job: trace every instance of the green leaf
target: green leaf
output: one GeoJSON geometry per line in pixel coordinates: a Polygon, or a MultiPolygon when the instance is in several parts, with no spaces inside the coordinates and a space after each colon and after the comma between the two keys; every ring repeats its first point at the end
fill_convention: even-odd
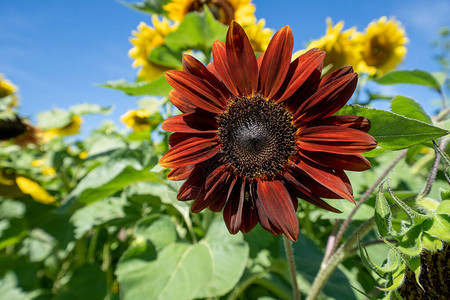
{"type": "Polygon", "coordinates": [[[410,98],[402,96],[396,96],[391,102],[391,111],[395,113],[406,117],[424,122],[432,125],[432,120],[426,113],[420,105],[420,104],[410,98]]]}
{"type": "Polygon", "coordinates": [[[411,228],[403,235],[401,240],[397,247],[400,252],[410,257],[417,256],[421,254],[423,248],[422,241],[423,230],[422,225],[418,225],[411,228]]]}
{"type": "Polygon", "coordinates": [[[124,92],[129,95],[135,96],[146,95],[167,96],[172,88],[166,81],[164,76],[162,76],[150,82],[148,81],[143,81],[132,83],[122,79],[117,80],[113,81],[109,81],[103,84],[98,84],[98,86],[120,90],[124,92]]]}
{"type": "Polygon", "coordinates": [[[96,263],[92,264],[84,265],[75,270],[69,281],[63,285],[59,293],[56,295],[55,300],[91,300],[104,299],[107,291],[106,278],[106,274],[100,269],[100,265],[96,263]]]}
{"type": "Polygon", "coordinates": [[[371,260],[368,254],[366,249],[362,246],[361,242],[359,239],[358,244],[359,248],[360,256],[364,265],[370,270],[371,270],[377,274],[378,276],[383,277],[385,273],[386,272],[380,268],[382,267],[379,266],[371,260]]]}
{"type": "Polygon", "coordinates": [[[37,116],[38,125],[44,129],[58,128],[62,128],[66,126],[72,122],[72,118],[73,114],[71,112],[64,110],[54,109],[56,110],[47,111],[39,113],[37,116]]]}
{"type": "Polygon", "coordinates": [[[74,115],[95,114],[110,114],[113,109],[113,107],[112,106],[108,107],[103,107],[99,105],[95,104],[87,103],[84,103],[73,106],[72,105],[69,109],[74,115]]]}
{"type": "Polygon", "coordinates": [[[428,224],[427,224],[425,232],[432,236],[444,241],[445,242],[450,242],[450,216],[446,214],[435,214],[432,219],[427,221],[428,224]]]}
{"type": "Polygon", "coordinates": [[[446,208],[444,209],[448,212],[450,212],[450,201],[447,200],[449,200],[450,200],[450,189],[445,189],[441,188],[440,191],[440,198],[442,202],[443,204],[445,201],[446,203],[445,206],[446,208]]]}
{"type": "Polygon", "coordinates": [[[419,256],[415,256],[417,257],[414,257],[409,260],[407,260],[407,265],[410,270],[414,272],[416,281],[417,284],[424,290],[419,280],[420,275],[421,271],[421,257],[419,256]]]}
{"type": "Polygon", "coordinates": [[[105,198],[126,187],[134,183],[142,181],[159,181],[157,174],[150,172],[150,168],[142,168],[141,164],[136,159],[130,159],[123,158],[121,159],[114,159],[110,160],[96,168],[86,175],[73,190],[68,197],[68,204],[75,201],[88,204],[105,198]]]}
{"type": "Polygon", "coordinates": [[[155,260],[147,262],[129,257],[119,262],[116,271],[118,281],[121,286],[121,299],[127,300],[132,299],[191,299],[197,293],[204,288],[211,278],[213,270],[211,257],[207,246],[203,244],[199,244],[191,245],[183,243],[172,243],[160,252],[155,260]]]}
{"type": "Polygon", "coordinates": [[[200,243],[206,246],[209,250],[213,265],[213,270],[212,275],[208,283],[201,289],[196,292],[194,298],[214,298],[226,294],[237,284],[243,273],[248,260],[249,250],[248,244],[244,242],[242,234],[235,235],[231,235],[228,231],[221,217],[217,217],[210,226],[205,237],[200,243]]]}
{"type": "Polygon", "coordinates": [[[0,295],[1,295],[3,299],[26,300],[30,300],[34,298],[30,296],[25,293],[18,285],[17,279],[14,273],[9,271],[6,275],[1,278],[0,279],[0,295]]]}
{"type": "Polygon", "coordinates": [[[228,27],[217,21],[207,7],[204,6],[204,12],[192,12],[186,15],[176,31],[169,34],[165,37],[165,42],[170,48],[184,50],[194,49],[203,51],[206,55],[211,52],[213,42],[217,40],[224,41],[227,33],[228,27]]]}
{"type": "Polygon", "coordinates": [[[423,244],[424,248],[428,249],[429,251],[434,252],[441,250],[443,247],[443,242],[437,238],[432,236],[425,232],[422,237],[423,244]]]}
{"type": "Polygon", "coordinates": [[[411,71],[394,71],[387,73],[383,76],[375,80],[376,83],[388,85],[395,84],[410,84],[421,85],[430,87],[439,92],[441,89],[441,85],[439,81],[431,74],[424,71],[416,70],[411,71]]]}
{"type": "Polygon", "coordinates": [[[449,133],[448,131],[425,123],[420,121],[414,120],[391,112],[364,107],[356,105],[348,105],[343,107],[340,111],[335,114],[340,115],[355,115],[365,117],[371,121],[371,128],[368,133],[372,135],[378,142],[379,146],[387,149],[396,150],[407,148],[424,142],[433,139],[443,136],[449,133]]]}
{"type": "Polygon", "coordinates": [[[383,291],[394,291],[398,289],[403,283],[405,278],[405,274],[406,268],[404,264],[400,264],[396,271],[394,272],[393,273],[386,287],[384,288],[377,288],[383,291]]]}
{"type": "Polygon", "coordinates": [[[165,247],[175,242],[177,238],[177,234],[174,222],[173,222],[169,216],[163,216],[156,214],[142,219],[137,222],[134,228],[134,234],[136,238],[141,239],[145,239],[151,241],[155,247],[158,252],[165,247]]]}
{"type": "Polygon", "coordinates": [[[168,0],[144,0],[144,1],[132,3],[129,3],[125,1],[120,1],[120,3],[124,4],[124,5],[129,7],[146,13],[167,16],[167,12],[162,8],[170,1],[168,0]]]}
{"type": "Polygon", "coordinates": [[[437,214],[445,214],[450,215],[450,199],[448,200],[446,200],[449,195],[450,191],[450,190],[446,190],[442,189],[441,192],[441,196],[443,201],[440,203],[435,212],[437,214]]]}
{"type": "Polygon", "coordinates": [[[153,49],[148,59],[152,62],[159,65],[164,66],[169,68],[178,69],[182,68],[182,51],[177,51],[173,50],[164,44],[153,49]]]}
{"type": "Polygon", "coordinates": [[[379,235],[386,238],[392,234],[392,227],[391,218],[392,214],[388,203],[384,195],[383,190],[383,184],[381,184],[378,190],[375,206],[375,214],[374,216],[377,230],[379,235]]]}
{"type": "Polygon", "coordinates": [[[447,78],[447,77],[446,73],[442,72],[433,72],[435,73],[431,73],[431,74],[439,84],[441,86],[443,86],[444,85],[447,78]]]}

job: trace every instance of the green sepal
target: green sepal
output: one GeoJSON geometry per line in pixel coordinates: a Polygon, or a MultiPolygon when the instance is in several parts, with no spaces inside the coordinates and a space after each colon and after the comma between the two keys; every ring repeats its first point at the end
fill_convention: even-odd
{"type": "Polygon", "coordinates": [[[422,235],[423,247],[432,252],[436,252],[443,249],[444,243],[439,239],[428,234],[429,233],[424,232],[423,237],[422,235]]]}
{"type": "Polygon", "coordinates": [[[414,257],[407,261],[407,265],[410,270],[414,272],[416,281],[422,290],[424,290],[419,280],[419,279],[421,272],[421,260],[420,256],[416,256],[418,257],[414,257]]]}
{"type": "Polygon", "coordinates": [[[392,225],[391,221],[392,213],[386,198],[383,192],[383,182],[379,187],[378,192],[376,198],[374,218],[375,218],[376,228],[379,235],[386,238],[392,234],[392,225]]]}
{"type": "Polygon", "coordinates": [[[394,291],[398,289],[403,283],[405,278],[406,272],[406,268],[404,264],[400,264],[398,268],[394,271],[388,280],[388,281],[385,288],[376,287],[380,290],[385,291],[394,291]]]}

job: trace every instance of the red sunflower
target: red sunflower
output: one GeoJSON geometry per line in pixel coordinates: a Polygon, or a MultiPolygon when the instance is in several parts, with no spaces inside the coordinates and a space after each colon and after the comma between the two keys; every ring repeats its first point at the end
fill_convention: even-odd
{"type": "Polygon", "coordinates": [[[350,98],[357,84],[357,74],[349,67],[342,68],[320,79],[325,52],[314,48],[291,62],[293,39],[291,29],[286,25],[274,35],[266,52],[256,59],[250,43],[241,26],[233,21],[230,25],[225,43],[216,40],[213,46],[213,60],[207,67],[188,54],[183,57],[183,71],[166,71],[166,79],[174,89],[170,93],[170,101],[184,113],[171,117],[161,125],[164,130],[174,132],[169,138],[170,150],[160,159],[160,165],[172,169],[167,178],[173,180],[186,180],[179,190],[177,197],[180,201],[195,200],[191,208],[194,213],[207,208],[216,212],[223,211],[223,216],[230,233],[249,232],[258,222],[268,231],[275,235],[284,234],[292,241],[298,240],[299,226],[296,211],[299,198],[330,211],[340,212],[320,198],[345,199],[354,203],[351,184],[343,170],[361,171],[370,168],[370,163],[360,154],[376,147],[377,141],[367,133],[371,125],[366,118],[350,115],[333,116],[350,98]]]}

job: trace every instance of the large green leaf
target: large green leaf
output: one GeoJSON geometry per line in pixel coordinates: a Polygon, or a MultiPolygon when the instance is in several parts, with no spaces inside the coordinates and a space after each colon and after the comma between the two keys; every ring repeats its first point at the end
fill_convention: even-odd
{"type": "Polygon", "coordinates": [[[195,294],[195,298],[211,298],[223,295],[230,291],[237,283],[243,274],[247,261],[249,253],[249,247],[243,240],[242,234],[235,235],[231,235],[228,231],[221,217],[217,217],[211,224],[206,236],[200,243],[208,247],[213,265],[213,270],[211,279],[206,285],[195,294]]]}
{"type": "Polygon", "coordinates": [[[335,114],[340,115],[354,115],[366,117],[372,123],[369,132],[378,142],[378,146],[393,150],[397,150],[407,148],[424,142],[433,139],[443,136],[449,133],[448,131],[425,123],[420,121],[411,119],[391,112],[354,105],[347,105],[335,114]]]}
{"type": "Polygon", "coordinates": [[[182,66],[182,51],[177,51],[173,50],[164,44],[153,49],[149,57],[149,60],[154,63],[170,68],[176,69],[180,69],[182,66]]]}
{"type": "Polygon", "coordinates": [[[391,103],[391,110],[395,113],[406,117],[424,122],[430,124],[432,124],[431,118],[428,116],[419,103],[410,98],[402,96],[396,96],[391,103]]]}
{"type": "Polygon", "coordinates": [[[134,234],[136,238],[141,239],[145,239],[151,241],[155,247],[157,251],[158,251],[171,244],[175,242],[177,238],[177,234],[174,222],[173,222],[169,216],[163,216],[156,214],[147,217],[142,219],[137,222],[134,228],[134,234]]]}
{"type": "Polygon", "coordinates": [[[70,112],[65,110],[60,110],[54,109],[56,110],[46,111],[42,112],[37,115],[38,125],[44,129],[57,128],[62,128],[66,126],[72,121],[72,116],[74,115],[70,112]]]}
{"type": "Polygon", "coordinates": [[[179,26],[177,30],[167,35],[164,42],[171,48],[185,50],[193,49],[200,50],[207,54],[211,52],[212,45],[215,40],[219,40],[224,41],[227,33],[227,26],[224,25],[216,20],[212,14],[206,6],[204,6],[205,8],[203,12],[194,12],[187,14],[179,26]]]}
{"type": "Polygon", "coordinates": [[[68,203],[75,201],[86,204],[103,199],[132,184],[141,181],[159,181],[157,174],[150,172],[150,168],[142,168],[141,164],[136,159],[130,159],[122,158],[120,159],[113,159],[98,167],[93,170],[84,177],[70,194],[68,197],[68,203]]]}
{"type": "Polygon", "coordinates": [[[121,299],[165,299],[169,300],[174,299],[178,300],[187,299],[191,299],[199,290],[203,289],[212,277],[212,260],[207,246],[203,244],[199,244],[191,245],[183,243],[173,243],[168,246],[158,253],[156,260],[147,262],[129,257],[120,262],[116,270],[116,274],[121,287],[121,299]]]}
{"type": "Polygon", "coordinates": [[[172,88],[166,81],[164,76],[162,76],[152,81],[129,82],[123,79],[113,81],[109,81],[103,84],[97,84],[100,86],[113,89],[120,90],[124,92],[129,95],[135,96],[146,95],[167,96],[169,92],[172,88]]]}
{"type": "Polygon", "coordinates": [[[14,273],[10,272],[0,278],[0,294],[3,300],[4,299],[25,300],[29,300],[34,298],[33,297],[23,292],[21,288],[17,286],[18,283],[14,273]]]}
{"type": "Polygon", "coordinates": [[[74,114],[76,115],[93,114],[109,114],[113,110],[113,106],[107,107],[103,107],[97,104],[86,103],[82,103],[74,106],[71,106],[69,110],[74,114]]]}
{"type": "Polygon", "coordinates": [[[439,92],[441,88],[440,82],[431,74],[424,71],[418,70],[413,70],[411,71],[394,71],[387,73],[381,77],[375,80],[378,83],[387,85],[396,84],[413,84],[427,86],[432,88],[439,92]]]}

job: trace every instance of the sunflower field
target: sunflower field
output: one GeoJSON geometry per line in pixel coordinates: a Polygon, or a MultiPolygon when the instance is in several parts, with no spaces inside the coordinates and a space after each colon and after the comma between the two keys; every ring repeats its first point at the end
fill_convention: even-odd
{"type": "Polygon", "coordinates": [[[96,88],[129,95],[131,108],[116,120],[106,120],[113,108],[86,102],[25,117],[20,108],[19,88],[8,74],[0,74],[0,300],[191,299],[311,299],[450,299],[449,283],[450,201],[449,110],[446,95],[449,91],[449,29],[443,29],[436,45],[442,50],[438,58],[440,70],[404,70],[401,65],[408,51],[409,39],[404,25],[394,17],[382,16],[368,23],[363,31],[327,17],[323,35],[305,43],[302,49],[295,48],[292,27],[266,28],[266,19],[256,19],[254,0],[149,0],[122,3],[141,14],[143,21],[131,32],[129,56],[136,71],[136,81],[106,79],[96,88]],[[378,92],[376,87],[395,87],[401,85],[431,91],[439,101],[432,115],[411,97],[378,92]],[[105,121],[91,132],[80,134],[86,114],[103,116],[105,121]],[[389,104],[381,109],[377,105],[380,101],[389,104]]]}

